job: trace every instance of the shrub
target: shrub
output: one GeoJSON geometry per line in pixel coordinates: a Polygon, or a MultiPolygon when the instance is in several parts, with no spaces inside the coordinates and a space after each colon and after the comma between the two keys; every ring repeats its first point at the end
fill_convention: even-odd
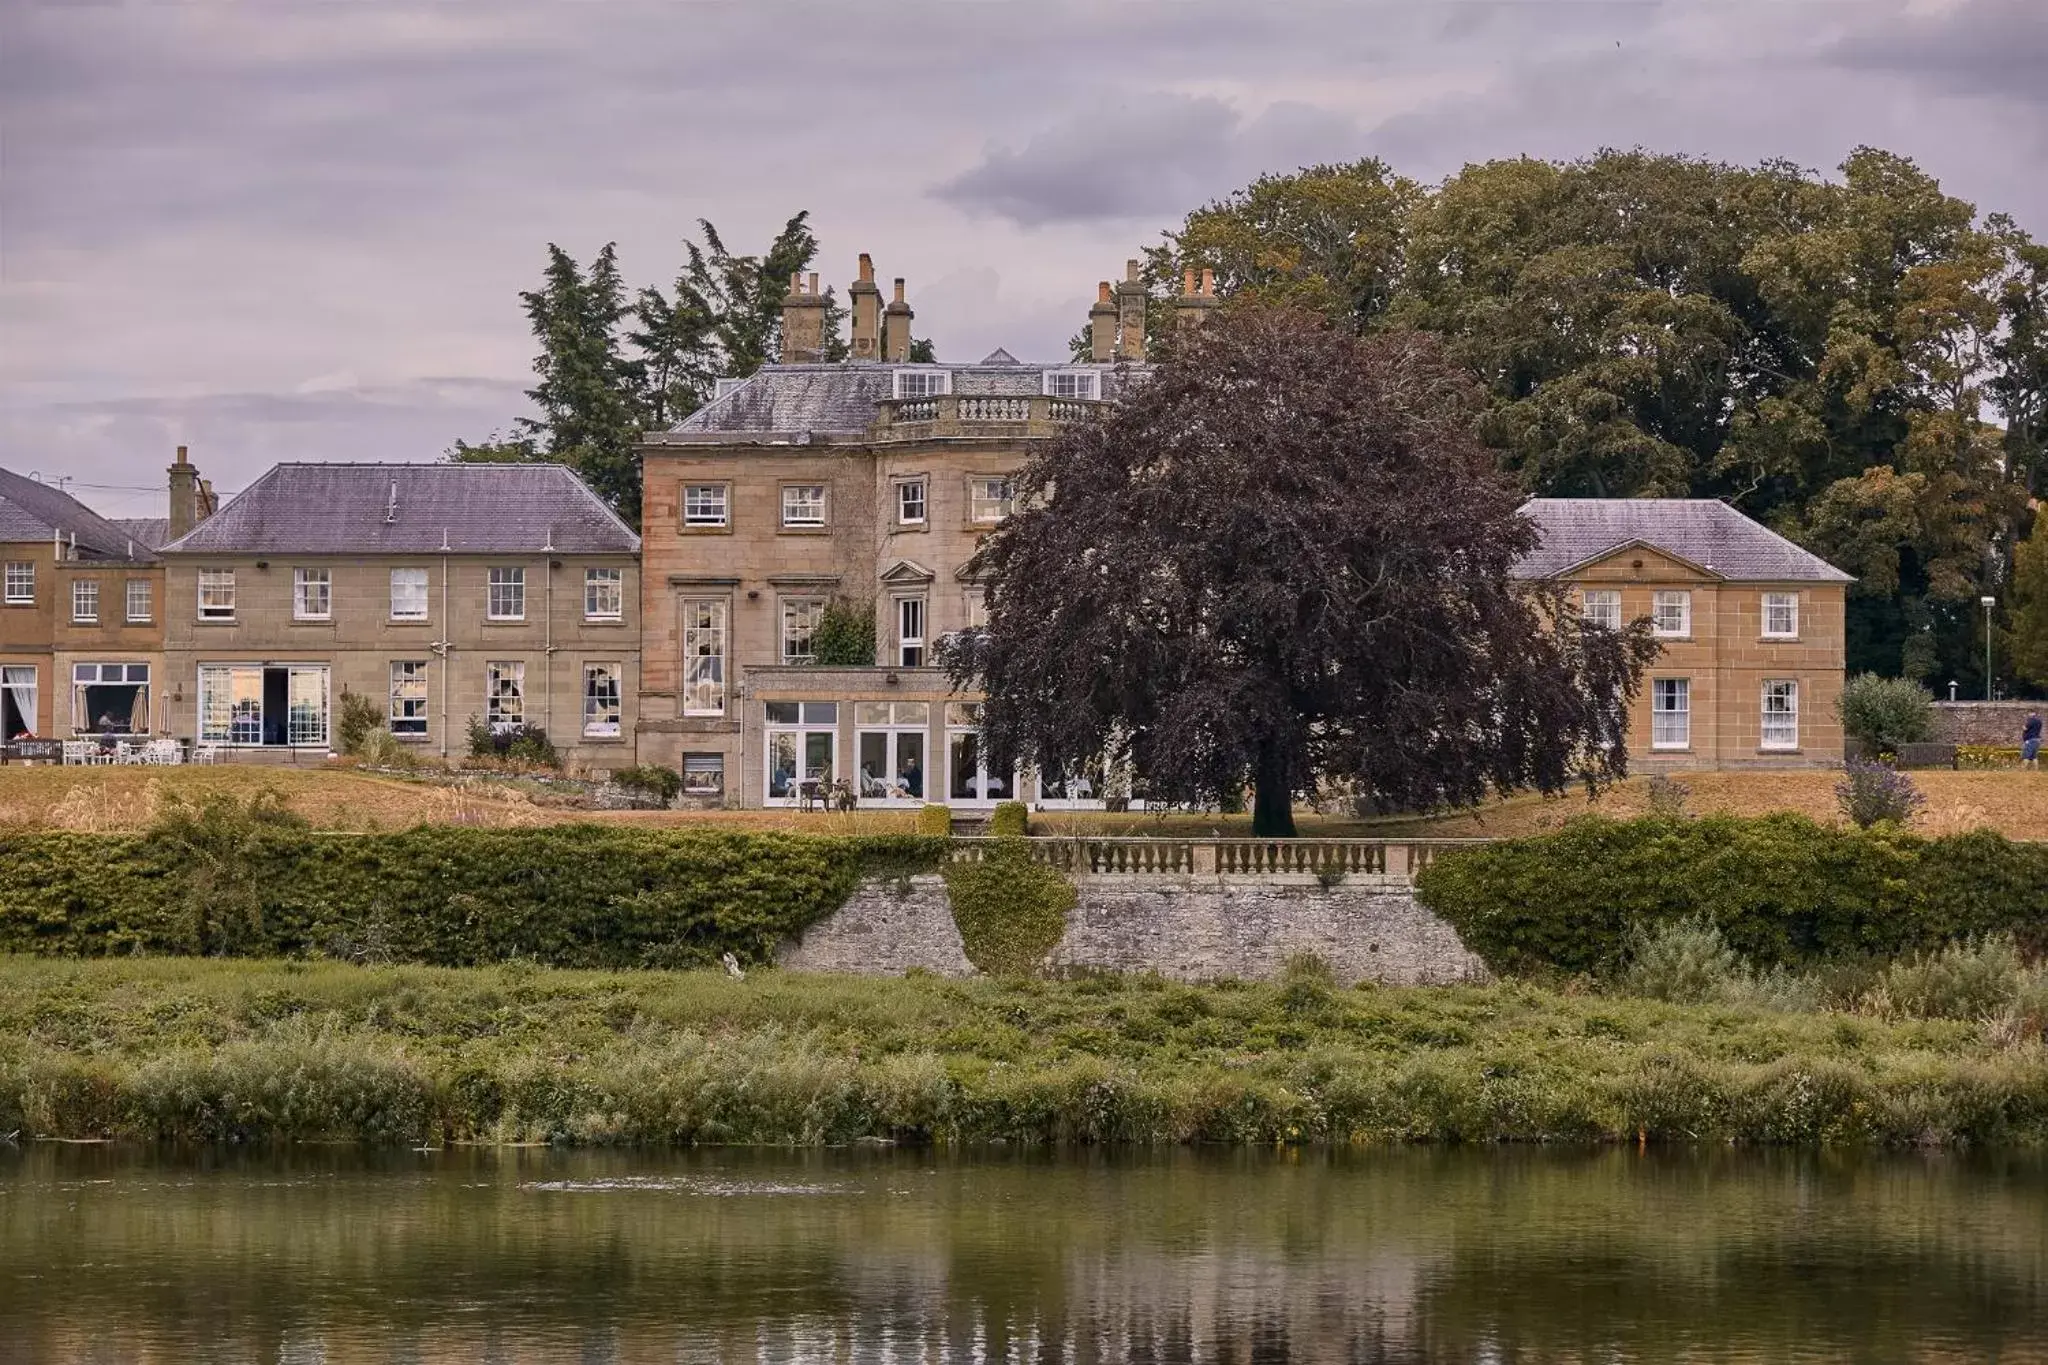
{"type": "Polygon", "coordinates": [[[1022,838],[1002,838],[989,847],[981,862],[950,862],[943,869],[953,916],[969,961],[985,974],[1003,976],[1027,975],[1036,972],[1064,934],[1067,914],[1076,902],[1076,890],[1057,869],[1032,861],[1029,847],[1022,838]]]}
{"type": "Polygon", "coordinates": [[[370,730],[364,739],[358,757],[367,766],[413,771],[421,766],[420,756],[411,746],[399,740],[381,725],[370,730]]]}
{"type": "Polygon", "coordinates": [[[997,804],[992,811],[989,827],[990,834],[996,837],[1024,837],[1028,832],[1028,812],[1024,803],[1017,801],[1006,801],[997,804]]]}
{"type": "Polygon", "coordinates": [[[919,834],[950,838],[952,830],[950,809],[942,804],[927,804],[920,807],[917,813],[915,828],[919,834]]]}
{"type": "Polygon", "coordinates": [[[1928,841],[1889,826],[1867,830],[1819,824],[1798,815],[1778,814],[1752,820],[1714,814],[1687,821],[1581,818],[1554,833],[1447,852],[1418,875],[1417,892],[1495,972],[1556,971],[1614,977],[1626,966],[1632,928],[1699,917],[1709,920],[1740,957],[1764,970],[1888,958],[1992,932],[2014,934],[2023,953],[2040,952],[2048,929],[2037,909],[2048,902],[2048,846],[2013,843],[1988,830],[1928,841]]]}
{"type": "Polygon", "coordinates": [[[1934,723],[1933,698],[1921,685],[1908,679],[1887,679],[1867,672],[1847,681],[1835,706],[1846,733],[1879,754],[1895,754],[1900,744],[1926,741],[1932,736],[1934,723]]]}
{"type": "Polygon", "coordinates": [[[1881,822],[1905,825],[1924,803],[1924,798],[1908,775],[1880,763],[1851,759],[1845,765],[1845,777],[1834,789],[1838,806],[1844,815],[1860,828],[1869,828],[1881,822]]]}
{"type": "Polygon", "coordinates": [[[617,785],[642,792],[665,808],[670,805],[681,791],[682,781],[680,773],[672,769],[658,765],[641,765],[618,770],[611,775],[611,780],[617,785]]]}
{"type": "Polygon", "coordinates": [[[363,754],[366,741],[371,733],[381,727],[384,717],[383,709],[370,697],[345,689],[340,693],[335,724],[336,741],[340,753],[353,756],[363,754]]]}
{"type": "Polygon", "coordinates": [[[844,597],[834,597],[827,603],[814,628],[812,638],[813,663],[820,666],[873,666],[876,661],[875,609],[872,601],[856,602],[844,597]]]}
{"type": "Polygon", "coordinates": [[[1957,767],[1968,770],[2016,769],[2021,761],[2021,750],[2016,746],[2010,747],[1986,745],[1961,745],[1956,750],[1957,767]]]}
{"type": "Polygon", "coordinates": [[[1917,954],[1886,969],[1871,993],[1869,1004],[1876,1013],[1921,1018],[1982,1019],[1997,1015],[2017,998],[2025,972],[2019,955],[2010,937],[1995,935],[1954,944],[1936,952],[1917,954]]]}
{"type": "Polygon", "coordinates": [[[559,756],[544,728],[527,724],[493,726],[474,713],[469,719],[467,729],[469,755],[474,758],[496,759],[558,770],[561,766],[559,756]]]}
{"type": "Polygon", "coordinates": [[[1740,961],[1712,920],[1695,916],[1675,921],[1636,925],[1629,933],[1628,964],[1619,981],[1626,993],[1680,1003],[1698,1003],[1722,998],[1743,975],[1740,961]]]}
{"type": "Polygon", "coordinates": [[[521,959],[553,966],[630,967],[712,964],[728,951],[747,963],[768,960],[780,941],[840,906],[863,874],[935,866],[945,844],[915,835],[858,839],[716,831],[672,831],[589,824],[513,829],[427,826],[384,834],[350,835],[313,832],[265,798],[244,807],[223,798],[194,810],[175,806],[148,836],[109,836],[45,833],[0,836],[0,950],[84,956],[134,952],[272,956],[327,955],[443,965],[467,965],[521,959]]]}
{"type": "Polygon", "coordinates": [[[1685,802],[1691,791],[1689,786],[1664,774],[1654,774],[1647,780],[1647,801],[1650,812],[1660,817],[1670,819],[1682,818],[1685,814],[1685,802]]]}

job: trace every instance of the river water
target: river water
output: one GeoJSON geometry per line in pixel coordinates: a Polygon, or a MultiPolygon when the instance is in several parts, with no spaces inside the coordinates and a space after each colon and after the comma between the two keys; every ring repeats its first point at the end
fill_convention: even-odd
{"type": "Polygon", "coordinates": [[[964,1154],[907,1151],[614,1153],[514,1149],[378,1154],[315,1147],[253,1154],[38,1145],[0,1150],[0,1361],[458,1362],[1066,1362],[2048,1362],[2048,1169],[2038,1157],[1823,1157],[1729,1152],[1490,1150],[964,1154]]]}

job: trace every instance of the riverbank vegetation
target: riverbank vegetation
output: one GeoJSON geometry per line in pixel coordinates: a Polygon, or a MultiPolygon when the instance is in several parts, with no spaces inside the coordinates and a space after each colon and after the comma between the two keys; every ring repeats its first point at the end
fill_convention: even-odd
{"type": "Polygon", "coordinates": [[[32,1137],[264,1141],[828,1144],[876,1138],[952,1142],[1328,1142],[1663,1141],[1830,1145],[2038,1144],[2048,1139],[2048,1064],[2038,1031],[1978,1018],[1917,1017],[1911,991],[1893,991],[1882,1008],[1786,1010],[1765,996],[1714,995],[1698,1004],[1556,991],[1525,983],[1435,988],[1347,988],[1307,961],[1278,983],[1190,986],[1147,977],[1019,981],[813,977],[779,974],[554,971],[516,965],[463,969],[169,959],[75,961],[0,956],[0,1129],[32,1137]]]}

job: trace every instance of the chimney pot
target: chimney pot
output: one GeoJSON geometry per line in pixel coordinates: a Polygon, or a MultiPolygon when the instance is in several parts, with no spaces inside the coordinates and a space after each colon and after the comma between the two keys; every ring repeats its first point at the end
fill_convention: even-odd
{"type": "Polygon", "coordinates": [[[808,285],[809,293],[815,296],[820,294],[819,281],[820,277],[818,272],[810,272],[808,279],[808,285]]]}
{"type": "Polygon", "coordinates": [[[893,281],[893,298],[884,311],[882,326],[882,359],[891,363],[904,363],[908,361],[911,341],[911,328],[914,312],[905,300],[905,281],[903,277],[895,277],[893,281]]]}
{"type": "Polygon", "coordinates": [[[1213,268],[1205,267],[1201,269],[1200,291],[1203,297],[1215,297],[1214,272],[1213,268]]]}
{"type": "Polygon", "coordinates": [[[1182,294],[1191,296],[1197,294],[1197,270],[1193,267],[1187,267],[1184,271],[1182,294]]]}
{"type": "Polygon", "coordinates": [[[189,463],[188,452],[188,447],[184,445],[178,445],[176,449],[175,463],[182,466],[189,463]]]}
{"type": "Polygon", "coordinates": [[[849,289],[851,320],[851,358],[858,362],[872,362],[881,358],[882,309],[880,292],[875,284],[872,259],[868,253],[859,253],[857,277],[849,289]]]}
{"type": "Polygon", "coordinates": [[[1126,282],[1136,282],[1140,278],[1141,262],[1136,259],[1128,259],[1126,270],[1126,282]]]}

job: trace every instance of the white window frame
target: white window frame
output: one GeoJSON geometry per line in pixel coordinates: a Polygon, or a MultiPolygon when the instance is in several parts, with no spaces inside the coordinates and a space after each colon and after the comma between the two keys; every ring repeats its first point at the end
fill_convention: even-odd
{"type": "Polygon", "coordinates": [[[259,664],[206,664],[199,666],[198,695],[199,736],[200,742],[250,748],[297,748],[324,747],[329,743],[332,723],[332,683],[330,666],[323,664],[267,665],[259,664]],[[279,670],[287,673],[285,744],[265,746],[262,738],[266,728],[263,701],[266,673],[279,670]],[[255,674],[256,709],[253,714],[254,738],[249,737],[249,716],[236,717],[233,693],[235,678],[255,674]],[[317,725],[301,724],[302,717],[294,713],[310,688],[301,690],[296,684],[317,680],[319,691],[317,725]]]}
{"type": "Polygon", "coordinates": [[[1690,678],[1653,678],[1651,684],[1651,749],[1656,750],[1690,750],[1690,678]],[[1675,700],[1680,704],[1674,707],[1667,705],[1667,700],[1675,700]]]}
{"type": "Polygon", "coordinates": [[[585,738],[617,738],[623,734],[624,665],[617,662],[590,662],[583,666],[583,714],[582,733],[585,738]]]}
{"type": "Polygon", "coordinates": [[[426,567],[404,566],[391,569],[389,577],[389,619],[396,622],[424,622],[430,619],[430,572],[426,567]],[[415,584],[417,588],[418,610],[401,610],[402,602],[409,604],[415,584]]]}
{"type": "Polygon", "coordinates": [[[79,662],[72,665],[72,729],[75,734],[93,733],[97,728],[97,719],[85,704],[84,689],[96,685],[133,686],[139,688],[138,700],[145,719],[144,730],[132,730],[133,708],[122,719],[131,725],[130,733],[147,733],[152,701],[152,675],[149,663],[124,662],[79,662]]]}
{"type": "Polygon", "coordinates": [[[1618,631],[1622,624],[1621,593],[1619,589],[1607,588],[1581,589],[1581,615],[1587,622],[1618,631]]]}
{"type": "Polygon", "coordinates": [[[389,666],[389,685],[387,725],[391,735],[400,738],[426,738],[430,731],[429,686],[429,662],[425,660],[392,660],[389,666]]]}
{"type": "Polygon", "coordinates": [[[293,572],[293,620],[298,621],[328,621],[332,619],[332,575],[330,569],[294,567],[293,572]]]}
{"type": "Polygon", "coordinates": [[[899,367],[892,373],[892,395],[896,400],[927,398],[951,394],[951,371],[943,368],[921,367],[899,367]]]}
{"type": "Polygon", "coordinates": [[[124,582],[124,617],[127,622],[147,624],[153,620],[153,585],[149,579],[130,578],[124,582]]]}
{"type": "Polygon", "coordinates": [[[751,376],[721,376],[714,379],[713,401],[721,400],[748,383],[751,376]]]}
{"type": "Polygon", "coordinates": [[[1055,399],[1072,400],[1099,401],[1101,396],[1101,375],[1099,371],[1077,368],[1048,369],[1042,373],[1042,393],[1055,399]]]}
{"type": "Polygon", "coordinates": [[[730,485],[723,482],[684,484],[682,491],[682,523],[686,528],[721,529],[730,526],[730,485]]]}
{"type": "Polygon", "coordinates": [[[925,476],[896,480],[897,524],[909,526],[922,526],[927,524],[929,515],[929,487],[925,476]],[[914,501],[916,514],[912,514],[911,505],[914,501]]]}
{"type": "Polygon", "coordinates": [[[236,614],[236,578],[234,569],[202,569],[197,570],[197,618],[203,621],[234,621],[236,614]]]}
{"type": "Polygon", "coordinates": [[[590,567],[585,569],[584,600],[584,616],[587,621],[615,622],[624,620],[624,569],[615,567],[590,567]],[[609,604],[604,600],[609,595],[609,604]]]}
{"type": "Polygon", "coordinates": [[[866,701],[853,703],[855,726],[852,775],[862,806],[913,808],[922,804],[929,797],[932,768],[929,751],[931,703],[924,701],[866,701]],[[868,750],[878,742],[881,751],[878,771],[870,771],[868,750]],[[914,756],[919,765],[913,782],[903,770],[906,759],[914,756]]]}
{"type": "Polygon", "coordinates": [[[838,731],[839,704],[833,701],[775,701],[763,702],[763,744],[762,761],[764,806],[794,806],[801,800],[797,783],[809,779],[812,738],[823,736],[826,764],[816,779],[827,783],[837,778],[839,768],[838,731]],[[776,750],[785,738],[790,742],[797,765],[781,796],[774,795],[776,750]],[[795,707],[795,719],[770,717],[770,708],[795,707]]]}
{"type": "MultiPolygon", "coordinates": [[[[39,721],[39,669],[33,665],[8,665],[0,668],[0,690],[14,700],[27,734],[34,735],[39,721]]],[[[0,743],[12,742],[14,734],[0,733],[0,743]]]]}
{"type": "Polygon", "coordinates": [[[972,631],[979,630],[986,630],[988,625],[986,588],[971,586],[964,590],[963,597],[965,612],[965,629],[972,631]]]}
{"type": "Polygon", "coordinates": [[[1652,629],[1655,637],[1671,639],[1690,639],[1692,634],[1692,593],[1687,590],[1656,590],[1653,595],[1652,629]],[[1678,620],[1675,627],[1666,626],[1667,608],[1676,610],[1678,620]]]}
{"type": "Polygon", "coordinates": [[[1014,508],[1014,481],[1011,475],[973,475],[968,480],[969,521],[976,526],[996,525],[1007,519],[1014,508]],[[999,485],[1002,490],[1001,496],[993,496],[990,491],[999,485]]]}
{"type": "Polygon", "coordinates": [[[826,606],[825,598],[794,596],[781,598],[778,617],[779,660],[784,665],[810,664],[815,658],[815,634],[826,606]]]}
{"type": "Polygon", "coordinates": [[[682,601],[682,684],[681,708],[683,716],[723,717],[726,713],[730,675],[730,602],[723,598],[693,598],[682,601]],[[715,705],[701,700],[715,695],[715,705]]]}
{"type": "Polygon", "coordinates": [[[898,668],[926,667],[930,626],[927,596],[911,595],[893,598],[898,668]]]}
{"type": "Polygon", "coordinates": [[[786,484],[781,487],[781,525],[786,528],[815,529],[826,527],[829,523],[829,486],[820,484],[786,484]],[[807,515],[815,507],[815,516],[807,515]],[[816,497],[806,496],[814,492],[816,497]]]}
{"type": "Polygon", "coordinates": [[[6,561],[4,568],[4,604],[9,605],[33,605],[35,601],[36,567],[34,561],[6,561]]]}
{"type": "Polygon", "coordinates": [[[99,580],[95,577],[79,577],[72,580],[72,598],[71,621],[75,624],[96,624],[99,619],[99,580]]]}
{"type": "Polygon", "coordinates": [[[525,662],[521,660],[486,661],[486,720],[493,732],[500,733],[526,724],[524,697],[525,662]]]}
{"type": "Polygon", "coordinates": [[[1763,682],[1761,691],[1759,749],[1773,751],[1796,751],[1799,747],[1799,685],[1796,679],[1770,679],[1763,682]],[[1781,704],[1774,710],[1774,699],[1781,704]]]}
{"type": "Polygon", "coordinates": [[[490,621],[513,622],[525,620],[525,568],[518,566],[500,566],[487,568],[487,585],[486,619],[490,621]]]}
{"type": "Polygon", "coordinates": [[[1799,595],[1795,592],[1767,592],[1762,595],[1761,638],[1776,640],[1796,640],[1799,636],[1799,595]],[[1781,610],[1785,618],[1784,629],[1773,628],[1773,612],[1781,610]]]}

